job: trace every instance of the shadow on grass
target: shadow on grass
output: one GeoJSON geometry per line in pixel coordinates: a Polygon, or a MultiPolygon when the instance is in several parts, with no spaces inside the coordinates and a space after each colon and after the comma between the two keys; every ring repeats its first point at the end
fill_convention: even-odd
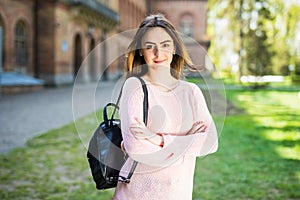
{"type": "MultiPolygon", "coordinates": [[[[199,159],[197,163],[194,187],[194,199],[300,199],[300,193],[297,188],[300,188],[300,173],[299,166],[300,162],[299,133],[299,126],[296,125],[300,120],[299,115],[295,114],[296,117],[290,120],[289,105],[285,106],[281,104],[285,109],[280,114],[274,113],[272,107],[268,106],[270,94],[261,95],[261,92],[257,93],[252,91],[228,91],[228,95],[234,105],[244,109],[244,114],[234,115],[227,116],[225,125],[220,140],[219,149],[217,153],[203,159],[199,159]],[[250,105],[255,103],[262,104],[259,108],[250,105]],[[262,110],[264,114],[259,114],[262,110]]],[[[280,92],[278,96],[284,97],[280,92]]]]}

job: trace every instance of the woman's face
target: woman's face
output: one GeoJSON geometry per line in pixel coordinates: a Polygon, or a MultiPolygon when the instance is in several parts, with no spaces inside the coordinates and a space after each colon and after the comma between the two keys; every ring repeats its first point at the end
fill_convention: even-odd
{"type": "Polygon", "coordinates": [[[142,39],[141,43],[142,47],[141,53],[143,54],[146,63],[150,66],[157,65],[161,65],[165,66],[170,67],[173,57],[173,53],[175,52],[174,43],[171,37],[163,28],[159,27],[154,27],[156,28],[152,28],[148,31],[146,33],[142,39]]]}

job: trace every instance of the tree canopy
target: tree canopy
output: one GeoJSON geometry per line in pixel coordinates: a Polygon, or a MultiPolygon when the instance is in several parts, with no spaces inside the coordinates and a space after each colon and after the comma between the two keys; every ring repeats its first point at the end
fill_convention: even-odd
{"type": "Polygon", "coordinates": [[[279,74],[286,75],[289,73],[288,66],[295,65],[300,62],[300,3],[296,1],[283,2],[282,0],[209,0],[209,25],[208,30],[211,37],[212,44],[209,52],[215,63],[220,69],[229,71],[240,76],[245,75],[251,75],[260,76],[270,74],[279,74]]]}

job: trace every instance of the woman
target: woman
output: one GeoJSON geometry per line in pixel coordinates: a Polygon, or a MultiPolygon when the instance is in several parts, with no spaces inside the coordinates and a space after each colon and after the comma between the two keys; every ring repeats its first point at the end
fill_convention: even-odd
{"type": "Polygon", "coordinates": [[[124,142],[124,149],[130,157],[121,170],[120,175],[127,176],[134,159],[139,162],[129,184],[118,183],[113,200],[133,200],[137,199],[150,200],[172,200],[176,199],[185,200],[192,200],[193,180],[196,158],[217,151],[217,133],[214,123],[206,105],[205,100],[199,88],[194,84],[181,80],[184,66],[191,66],[191,61],[180,37],[171,23],[161,15],[151,15],[144,19],[137,31],[132,42],[129,47],[126,68],[129,78],[125,81],[120,106],[120,115],[122,123],[122,131],[124,142]],[[139,75],[147,84],[149,105],[148,114],[148,123],[146,127],[143,121],[143,93],[140,81],[130,75],[139,75]]]}

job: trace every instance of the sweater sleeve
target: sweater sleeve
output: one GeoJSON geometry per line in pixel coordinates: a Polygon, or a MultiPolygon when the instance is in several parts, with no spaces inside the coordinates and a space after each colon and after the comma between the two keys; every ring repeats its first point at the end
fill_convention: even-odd
{"type": "Polygon", "coordinates": [[[130,128],[131,124],[136,123],[136,117],[142,121],[143,121],[143,105],[144,95],[140,81],[136,78],[132,77],[126,80],[123,86],[122,96],[120,102],[120,112],[121,126],[124,145],[127,153],[132,157],[135,155],[141,155],[150,154],[154,152],[158,151],[162,148],[155,145],[146,140],[138,139],[131,133],[130,128]]]}
{"type": "Polygon", "coordinates": [[[193,102],[192,106],[193,114],[193,118],[194,122],[201,121],[205,123],[207,127],[205,132],[201,132],[190,135],[185,135],[177,136],[170,134],[163,134],[165,144],[163,148],[168,148],[176,150],[181,149],[185,155],[204,156],[216,152],[218,145],[218,137],[216,128],[213,120],[211,115],[209,111],[204,97],[199,87],[191,83],[193,94],[193,102]]]}

